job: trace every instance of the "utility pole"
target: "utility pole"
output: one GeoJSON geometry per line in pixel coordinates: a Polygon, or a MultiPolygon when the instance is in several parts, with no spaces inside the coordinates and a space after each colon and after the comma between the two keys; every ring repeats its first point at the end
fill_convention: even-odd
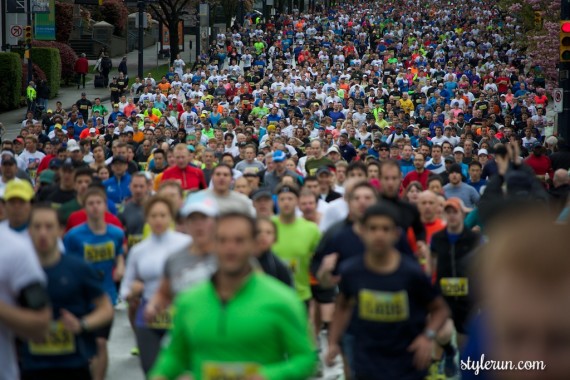
{"type": "Polygon", "coordinates": [[[31,38],[27,39],[26,43],[26,47],[27,69],[27,79],[28,83],[32,81],[33,75],[33,67],[31,55],[32,42],[31,41],[33,37],[32,12],[31,0],[27,0],[26,3],[27,11],[26,16],[27,14],[27,29],[31,31],[31,38]]]}
{"type": "Polygon", "coordinates": [[[144,24],[145,10],[146,6],[145,2],[141,0],[137,2],[138,8],[138,75],[140,79],[144,78],[143,68],[144,56],[143,52],[144,44],[144,24]]]}
{"type": "Polygon", "coordinates": [[[566,139],[566,143],[570,144],[569,137],[570,139],[570,58],[568,55],[570,34],[568,29],[570,25],[570,0],[561,0],[561,11],[560,34],[559,79],[559,86],[562,90],[562,100],[563,108],[558,117],[558,134],[566,139]]]}
{"type": "Polygon", "coordinates": [[[7,42],[6,35],[7,31],[6,20],[6,13],[7,9],[6,0],[0,0],[0,13],[2,28],[3,28],[1,32],[2,33],[1,46],[1,50],[6,52],[7,48],[6,44],[7,42]]]}

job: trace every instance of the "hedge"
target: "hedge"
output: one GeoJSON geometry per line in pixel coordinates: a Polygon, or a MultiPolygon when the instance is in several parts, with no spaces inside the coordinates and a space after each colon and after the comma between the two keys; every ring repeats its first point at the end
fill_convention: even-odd
{"type": "Polygon", "coordinates": [[[20,97],[22,90],[22,85],[20,79],[22,75],[21,59],[19,55],[14,53],[0,53],[0,78],[9,79],[0,81],[0,111],[7,111],[18,107],[20,102],[20,97]]]}
{"type": "MultiPolygon", "coordinates": [[[[71,82],[75,83],[75,70],[74,72],[75,63],[78,57],[73,49],[69,45],[54,41],[34,41],[32,43],[33,48],[53,48],[59,51],[61,66],[60,80],[67,83],[71,81],[71,82]]],[[[19,49],[12,49],[12,51],[18,53],[22,58],[24,55],[24,48],[19,49]]],[[[52,88],[52,94],[55,94],[52,88]]]]}
{"type": "Polygon", "coordinates": [[[32,62],[38,65],[46,75],[47,81],[51,91],[49,97],[54,98],[57,94],[60,88],[61,76],[61,66],[60,51],[54,48],[40,47],[32,47],[31,52],[32,62]]]}
{"type": "MultiPolygon", "coordinates": [[[[70,81],[74,81],[75,77],[75,73],[74,69],[75,63],[78,57],[73,49],[69,45],[62,43],[54,41],[37,41],[33,40],[32,45],[34,47],[54,48],[59,51],[61,66],[61,80],[68,82],[70,81]]],[[[52,93],[54,92],[52,88],[52,93]]]]}

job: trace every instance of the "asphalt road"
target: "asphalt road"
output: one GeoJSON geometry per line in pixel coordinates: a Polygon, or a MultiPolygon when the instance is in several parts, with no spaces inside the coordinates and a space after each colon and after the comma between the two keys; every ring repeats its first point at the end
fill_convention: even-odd
{"type": "Polygon", "coordinates": [[[115,316],[109,346],[109,366],[107,376],[107,380],[144,380],[145,378],[140,365],[139,358],[131,355],[131,349],[136,346],[134,335],[129,324],[126,311],[120,306],[119,310],[115,310],[115,316]]]}

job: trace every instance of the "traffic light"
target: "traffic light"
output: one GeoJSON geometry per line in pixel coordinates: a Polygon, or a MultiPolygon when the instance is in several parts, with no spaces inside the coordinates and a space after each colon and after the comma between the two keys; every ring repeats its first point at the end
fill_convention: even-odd
{"type": "Polygon", "coordinates": [[[25,26],[24,34],[25,44],[29,45],[32,41],[32,27],[28,25],[29,26],[25,26]]]}
{"type": "Polygon", "coordinates": [[[542,12],[540,11],[534,11],[534,25],[536,30],[541,30],[543,26],[542,12]]]}
{"type": "Polygon", "coordinates": [[[565,20],[560,22],[560,62],[570,62],[570,20],[565,20]]]}

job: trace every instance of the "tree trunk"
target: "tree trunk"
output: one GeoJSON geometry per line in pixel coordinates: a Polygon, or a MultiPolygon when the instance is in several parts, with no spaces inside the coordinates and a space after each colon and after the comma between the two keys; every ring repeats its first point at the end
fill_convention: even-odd
{"type": "Polygon", "coordinates": [[[179,48],[179,39],[178,26],[180,21],[178,17],[171,19],[168,27],[170,36],[170,64],[172,65],[180,51],[179,48]]]}

